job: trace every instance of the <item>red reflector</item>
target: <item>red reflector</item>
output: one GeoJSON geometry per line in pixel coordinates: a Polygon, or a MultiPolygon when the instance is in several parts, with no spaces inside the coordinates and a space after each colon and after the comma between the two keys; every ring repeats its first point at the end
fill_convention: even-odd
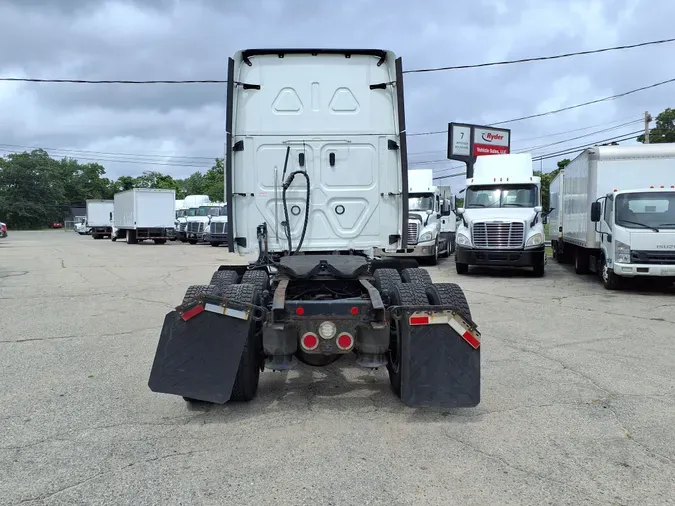
{"type": "Polygon", "coordinates": [[[428,316],[414,316],[410,318],[410,325],[428,325],[430,320],[428,316]]]}
{"type": "Polygon", "coordinates": [[[184,321],[186,321],[196,316],[202,312],[204,311],[204,307],[201,305],[196,305],[196,306],[192,308],[187,311],[183,312],[181,316],[184,321]]]}
{"type": "Polygon", "coordinates": [[[356,315],[360,312],[359,311],[358,307],[352,307],[350,311],[352,315],[356,315]]]}
{"type": "Polygon", "coordinates": [[[476,349],[480,346],[480,342],[468,331],[466,331],[462,336],[465,340],[470,345],[475,349],[476,349]]]}
{"type": "Polygon", "coordinates": [[[304,315],[304,308],[300,307],[299,307],[297,308],[296,309],[296,315],[300,316],[304,315]]]}

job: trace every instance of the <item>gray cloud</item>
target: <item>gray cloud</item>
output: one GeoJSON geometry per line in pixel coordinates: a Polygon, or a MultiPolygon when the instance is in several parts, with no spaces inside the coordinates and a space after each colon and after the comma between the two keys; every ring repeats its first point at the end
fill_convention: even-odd
{"type": "MultiPolygon", "coordinates": [[[[225,79],[227,57],[245,47],[378,47],[391,49],[401,56],[407,69],[544,55],[640,41],[669,35],[675,3],[664,0],[570,1],[492,0],[470,3],[438,1],[415,4],[402,1],[349,0],[340,3],[304,0],[189,0],[138,0],[122,2],[0,0],[0,74],[48,78],[119,79],[225,79]]],[[[198,157],[222,156],[226,91],[223,85],[120,85],[18,84],[0,83],[0,134],[5,144],[11,144],[109,152],[165,154],[169,156],[198,157]]],[[[420,132],[446,129],[448,121],[487,123],[563,107],[674,77],[667,66],[673,45],[552,61],[477,69],[406,75],[408,132],[420,132]]],[[[554,142],[585,132],[529,141],[527,139],[638,116],[648,109],[654,115],[671,105],[672,85],[613,101],[542,118],[512,124],[514,149],[554,142]]],[[[408,143],[412,163],[445,159],[446,135],[412,136],[408,143]]],[[[182,177],[194,168],[143,164],[118,163],[103,161],[111,177],[153,168],[182,177]]],[[[535,152],[543,153],[585,143],[583,139],[535,152]]],[[[593,137],[598,140],[632,130],[628,127],[593,137]]],[[[199,159],[181,159],[183,164],[210,165],[199,159]]],[[[147,158],[160,163],[179,163],[178,159],[147,158]]],[[[456,161],[423,166],[441,169],[456,161]]],[[[556,160],[549,160],[543,166],[552,167],[556,160]]]]}

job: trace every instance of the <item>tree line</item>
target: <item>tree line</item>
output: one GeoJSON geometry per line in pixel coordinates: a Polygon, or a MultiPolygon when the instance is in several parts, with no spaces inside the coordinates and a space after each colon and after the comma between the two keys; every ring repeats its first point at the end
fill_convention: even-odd
{"type": "Polygon", "coordinates": [[[114,180],[108,178],[104,167],[98,163],[81,163],[72,158],[54,159],[43,149],[11,154],[0,158],[0,219],[13,229],[31,229],[44,227],[53,222],[63,222],[70,214],[70,206],[84,205],[86,199],[112,199],[115,193],[135,188],[172,189],[176,191],[176,198],[181,199],[190,194],[206,194],[213,201],[224,201],[224,165],[222,159],[215,159],[213,166],[204,173],[196,172],[184,179],[175,179],[171,176],[154,171],[145,171],[139,177],[122,176],[114,180]]]}

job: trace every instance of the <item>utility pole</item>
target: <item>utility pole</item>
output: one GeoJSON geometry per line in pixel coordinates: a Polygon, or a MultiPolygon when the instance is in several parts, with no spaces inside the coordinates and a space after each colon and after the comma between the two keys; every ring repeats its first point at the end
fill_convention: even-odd
{"type": "Polygon", "coordinates": [[[649,137],[650,131],[650,123],[652,120],[652,118],[648,111],[645,111],[644,122],[644,136],[645,138],[644,143],[649,145],[650,141],[649,137]]]}

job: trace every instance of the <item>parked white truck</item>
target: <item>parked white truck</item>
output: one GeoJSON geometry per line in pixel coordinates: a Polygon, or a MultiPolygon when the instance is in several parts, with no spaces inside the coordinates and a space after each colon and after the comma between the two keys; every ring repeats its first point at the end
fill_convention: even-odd
{"type": "Polygon", "coordinates": [[[213,202],[200,204],[195,215],[187,217],[187,242],[194,245],[205,240],[204,236],[207,226],[213,217],[221,215],[221,211],[226,213],[225,204],[213,202]]]}
{"type": "Polygon", "coordinates": [[[208,195],[188,195],[183,199],[181,208],[177,214],[176,221],[178,222],[176,227],[177,239],[184,243],[187,242],[187,222],[189,217],[196,216],[197,210],[200,205],[210,202],[210,199],[208,195]]]}
{"type": "Polygon", "coordinates": [[[409,170],[408,175],[408,248],[392,252],[378,250],[378,254],[390,257],[404,257],[419,258],[435,265],[440,257],[449,257],[454,249],[456,222],[452,202],[454,201],[450,187],[441,187],[433,185],[433,172],[430,168],[420,170],[409,170]]]}
{"type": "Polygon", "coordinates": [[[468,274],[470,266],[531,267],[537,277],[545,274],[545,242],[541,201],[541,181],[533,172],[531,155],[527,153],[479,156],[474,166],[474,174],[466,183],[464,207],[456,210],[460,217],[456,238],[456,270],[458,274],[468,274]]]}
{"type": "Polygon", "coordinates": [[[221,244],[227,244],[228,237],[227,233],[228,229],[227,205],[224,204],[220,207],[217,215],[211,212],[208,223],[206,224],[203,237],[204,241],[210,243],[210,246],[217,247],[221,244]]]}
{"type": "Polygon", "coordinates": [[[152,240],[157,244],[163,244],[174,237],[175,231],[174,225],[175,215],[175,190],[161,189],[137,188],[121,192],[114,195],[114,203],[115,207],[114,216],[115,231],[112,238],[113,240],[126,238],[128,244],[135,244],[139,241],[152,240]]]}
{"type": "Polygon", "coordinates": [[[669,283],[675,281],[675,143],[654,144],[593,147],[585,150],[563,169],[561,220],[557,225],[561,231],[559,236],[552,238],[552,247],[556,257],[560,262],[573,261],[577,274],[592,272],[599,274],[606,289],[618,289],[626,278],[644,277],[669,283]]]}
{"type": "Polygon", "coordinates": [[[100,239],[113,236],[112,235],[114,204],[113,200],[90,199],[86,201],[87,225],[93,238],[100,239]]]}

